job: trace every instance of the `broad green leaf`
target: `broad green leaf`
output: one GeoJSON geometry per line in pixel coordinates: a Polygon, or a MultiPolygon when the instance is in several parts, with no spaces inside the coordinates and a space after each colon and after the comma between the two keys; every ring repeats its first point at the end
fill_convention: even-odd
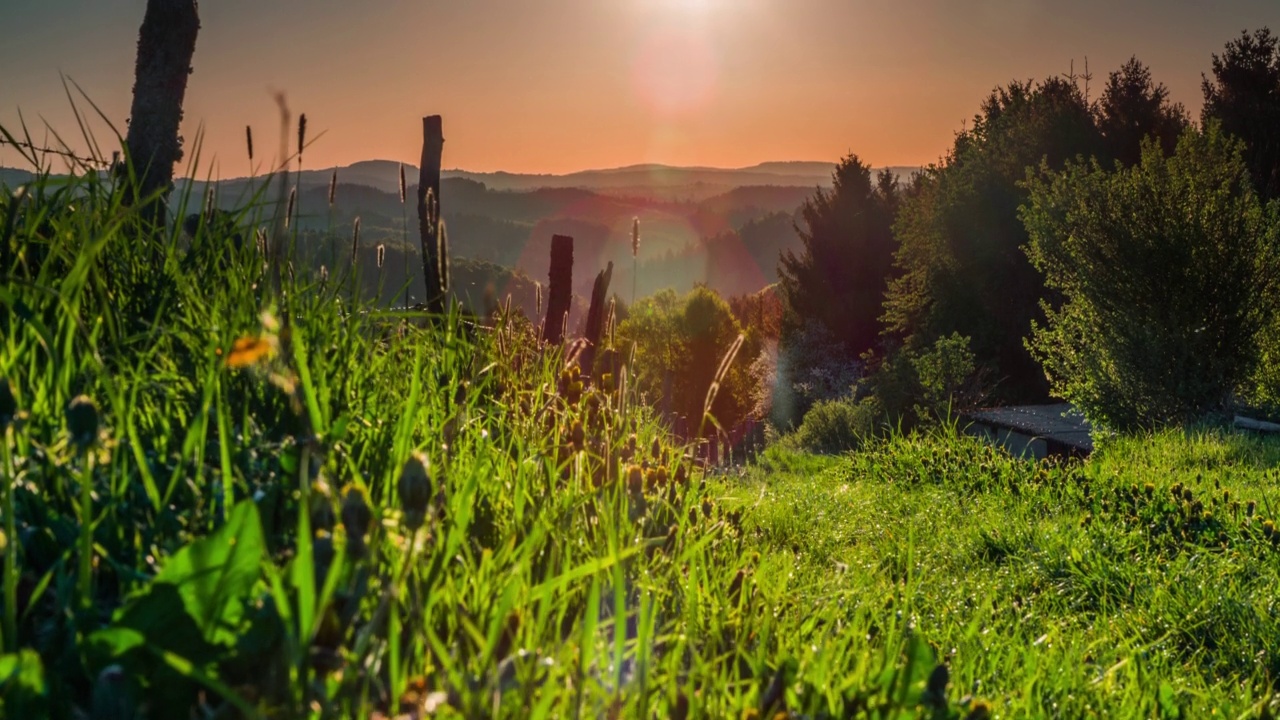
{"type": "Polygon", "coordinates": [[[225,524],[211,535],[193,542],[176,553],[165,564],[154,582],[171,584],[177,587],[186,610],[197,623],[208,641],[218,641],[218,630],[235,624],[243,610],[242,602],[252,591],[261,574],[262,563],[265,556],[265,543],[256,505],[249,499],[236,505],[225,524]]]}

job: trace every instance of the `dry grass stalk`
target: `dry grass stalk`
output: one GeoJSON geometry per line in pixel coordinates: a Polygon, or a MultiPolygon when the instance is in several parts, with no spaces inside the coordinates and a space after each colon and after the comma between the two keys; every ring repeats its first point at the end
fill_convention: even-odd
{"type": "Polygon", "coordinates": [[[573,341],[567,348],[565,364],[563,369],[568,369],[576,363],[579,357],[588,344],[585,339],[580,338],[573,341]]]}
{"type": "Polygon", "coordinates": [[[286,230],[291,227],[296,201],[297,187],[295,186],[290,191],[287,205],[287,209],[284,220],[286,230]]]}
{"type": "Polygon", "coordinates": [[[439,266],[440,290],[446,293],[449,291],[451,283],[449,264],[449,252],[446,226],[442,219],[438,221],[437,234],[437,242],[438,250],[437,257],[439,266]]]}
{"type": "Polygon", "coordinates": [[[298,130],[297,155],[299,164],[299,169],[301,172],[302,162],[302,156],[305,145],[305,141],[307,125],[306,113],[302,113],[299,117],[298,130]]]}
{"type": "Polygon", "coordinates": [[[351,263],[354,267],[357,264],[361,221],[360,217],[357,216],[354,221],[353,228],[351,255],[351,263]]]}
{"type": "Polygon", "coordinates": [[[713,380],[709,388],[704,402],[703,415],[703,424],[710,415],[711,409],[725,378],[744,342],[746,337],[740,333],[722,358],[713,380]]]}

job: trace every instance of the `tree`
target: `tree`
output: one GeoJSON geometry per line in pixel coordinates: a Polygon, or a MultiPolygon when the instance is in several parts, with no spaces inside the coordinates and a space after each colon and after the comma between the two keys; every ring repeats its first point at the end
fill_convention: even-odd
{"type": "Polygon", "coordinates": [[[1136,167],[1108,172],[1098,161],[1074,163],[1059,173],[1045,167],[1030,184],[1031,195],[1022,215],[1032,239],[1027,253],[1050,287],[1062,293],[1065,303],[1058,309],[1046,307],[1047,321],[1035,328],[1029,347],[1042,364],[1056,394],[1078,405],[1093,422],[1122,430],[1188,420],[1217,406],[1248,378],[1256,359],[1258,333],[1275,303],[1275,277],[1280,277],[1275,218],[1268,219],[1253,189],[1240,145],[1212,125],[1205,131],[1185,132],[1171,159],[1149,140],[1136,167]]]}
{"type": "Polygon", "coordinates": [[[1015,82],[990,94],[969,130],[958,133],[951,152],[940,166],[930,167],[905,198],[895,226],[897,277],[891,281],[885,303],[884,321],[887,333],[908,351],[921,351],[956,333],[971,339],[972,353],[997,384],[996,394],[1005,401],[1031,401],[1045,399],[1048,389],[1043,373],[1022,344],[1046,294],[1042,278],[1021,250],[1028,238],[1017,211],[1028,195],[1024,184],[1028,169],[1043,163],[1054,169],[1079,156],[1098,156],[1104,147],[1091,110],[1081,90],[1070,81],[1056,78],[1039,83],[1015,82]]]}
{"type": "Polygon", "coordinates": [[[1107,156],[1127,166],[1137,164],[1141,159],[1142,141],[1153,136],[1166,155],[1173,154],[1179,137],[1190,124],[1189,117],[1181,104],[1170,104],[1167,87],[1153,80],[1150,70],[1134,56],[1118,70],[1110,74],[1107,84],[1097,106],[1098,126],[1103,138],[1107,156]]]}
{"type": "MultiPolygon", "coordinates": [[[[635,303],[626,321],[619,326],[618,333],[625,357],[634,349],[635,364],[630,370],[638,389],[655,404],[668,404],[673,413],[688,417],[695,431],[702,416],[704,402],[722,358],[742,331],[729,306],[716,292],[699,285],[682,298],[669,289],[635,303]]],[[[723,427],[731,427],[745,419],[753,405],[748,367],[759,351],[759,342],[750,342],[741,349],[722,384],[711,413],[723,427]]]]}
{"type": "Polygon", "coordinates": [[[873,182],[871,168],[853,154],[841,161],[834,174],[834,187],[830,192],[820,189],[806,202],[801,211],[802,228],[797,228],[802,246],[798,252],[789,249],[781,255],[778,271],[784,314],[782,328],[783,343],[802,329],[806,321],[816,320],[828,329],[852,358],[873,349],[882,329],[880,318],[884,293],[893,271],[894,238],[891,229],[898,202],[899,189],[897,179],[886,170],[873,182]]]}
{"type": "Polygon", "coordinates": [[[1245,143],[1244,157],[1256,190],[1264,201],[1280,197],[1280,120],[1280,40],[1267,27],[1250,34],[1245,32],[1227,45],[1223,55],[1213,55],[1212,78],[1204,77],[1202,84],[1205,102],[1201,117],[1204,123],[1214,120],[1220,122],[1223,131],[1240,139],[1245,143]]]}

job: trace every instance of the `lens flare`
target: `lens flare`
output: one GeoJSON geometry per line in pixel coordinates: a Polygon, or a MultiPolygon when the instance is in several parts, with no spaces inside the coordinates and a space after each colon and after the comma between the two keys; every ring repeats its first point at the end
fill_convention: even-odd
{"type": "Polygon", "coordinates": [[[696,32],[682,28],[664,28],[656,30],[643,41],[634,64],[634,80],[637,94],[647,108],[656,115],[665,118],[673,118],[695,114],[707,106],[713,98],[718,74],[717,62],[707,38],[696,32]]]}

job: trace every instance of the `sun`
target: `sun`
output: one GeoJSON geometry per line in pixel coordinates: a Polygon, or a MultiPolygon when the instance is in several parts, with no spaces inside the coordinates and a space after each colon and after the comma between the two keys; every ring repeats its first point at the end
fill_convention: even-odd
{"type": "Polygon", "coordinates": [[[692,14],[704,14],[710,12],[716,5],[720,4],[719,0],[652,0],[658,5],[675,12],[682,12],[692,14]]]}

